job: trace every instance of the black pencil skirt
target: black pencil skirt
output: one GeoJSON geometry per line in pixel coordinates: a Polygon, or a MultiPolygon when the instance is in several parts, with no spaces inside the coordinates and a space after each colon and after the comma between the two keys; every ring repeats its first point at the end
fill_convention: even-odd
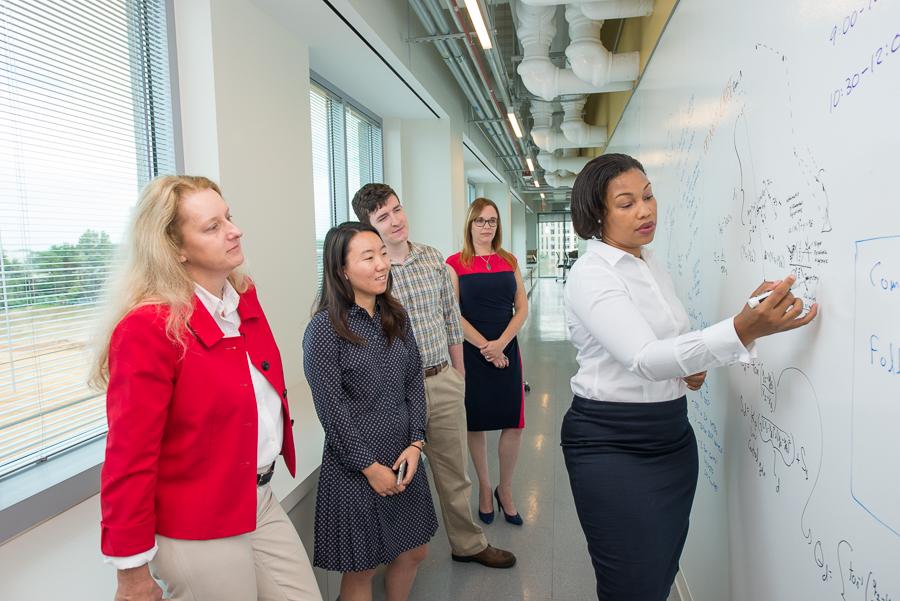
{"type": "Polygon", "coordinates": [[[654,403],[625,403],[587,400],[576,396],[563,421],[561,443],[578,516],[586,538],[597,581],[598,601],[665,601],[673,583],[688,530],[689,518],[698,478],[697,442],[687,416],[686,398],[654,403]]]}

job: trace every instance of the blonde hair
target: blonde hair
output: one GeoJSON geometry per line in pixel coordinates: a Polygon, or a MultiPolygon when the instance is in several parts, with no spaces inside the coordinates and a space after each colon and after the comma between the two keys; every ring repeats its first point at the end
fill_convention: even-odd
{"type": "MultiPolygon", "coordinates": [[[[155,178],[145,186],[136,205],[127,243],[122,246],[126,256],[118,273],[108,288],[108,313],[91,372],[90,384],[101,389],[108,384],[109,376],[108,364],[110,339],[115,328],[126,315],[137,307],[148,305],[161,305],[167,307],[166,333],[168,338],[186,350],[185,336],[194,306],[194,283],[179,259],[181,242],[180,201],[189,194],[210,189],[221,195],[219,185],[203,176],[168,175],[155,178]]],[[[247,279],[240,271],[234,270],[228,279],[238,292],[244,292],[248,285],[247,279]]]]}
{"type": "Polygon", "coordinates": [[[493,253],[494,252],[515,268],[517,268],[517,259],[510,253],[502,248],[502,226],[499,211],[496,204],[490,199],[479,197],[474,200],[469,207],[466,217],[464,229],[463,244],[463,249],[461,253],[461,261],[464,266],[470,266],[476,255],[473,242],[471,230],[473,222],[477,219],[485,208],[489,206],[493,208],[497,215],[497,225],[495,233],[491,243],[493,253]]]}

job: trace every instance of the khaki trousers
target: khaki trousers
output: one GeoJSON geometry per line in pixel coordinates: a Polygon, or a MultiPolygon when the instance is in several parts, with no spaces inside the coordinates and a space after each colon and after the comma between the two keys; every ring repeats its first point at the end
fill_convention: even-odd
{"type": "Polygon", "coordinates": [[[464,400],[465,396],[465,381],[453,367],[447,367],[439,373],[425,379],[425,389],[428,411],[428,419],[426,429],[427,444],[425,451],[439,500],[444,524],[453,554],[465,556],[477,554],[487,547],[487,541],[481,528],[473,521],[470,504],[472,485],[467,473],[468,461],[467,428],[464,400]]]}
{"type": "Polygon", "coordinates": [[[257,526],[255,531],[238,536],[209,540],[192,540],[174,539],[157,535],[158,552],[150,564],[151,573],[161,586],[164,598],[182,601],[317,601],[322,600],[307,554],[293,525],[272,492],[269,485],[258,487],[257,526]]]}

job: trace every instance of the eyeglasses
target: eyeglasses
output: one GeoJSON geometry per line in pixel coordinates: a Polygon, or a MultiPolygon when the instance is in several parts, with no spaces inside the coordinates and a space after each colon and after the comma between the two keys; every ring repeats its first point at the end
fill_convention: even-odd
{"type": "Polygon", "coordinates": [[[474,224],[478,227],[483,229],[487,226],[493,228],[497,227],[498,223],[498,218],[484,219],[480,217],[474,220],[474,224]]]}

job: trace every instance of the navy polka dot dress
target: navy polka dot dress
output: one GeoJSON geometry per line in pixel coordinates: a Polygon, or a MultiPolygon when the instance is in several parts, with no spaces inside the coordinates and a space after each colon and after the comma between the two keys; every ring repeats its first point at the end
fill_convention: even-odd
{"type": "Polygon", "coordinates": [[[349,329],[367,341],[359,347],[337,336],[325,310],[315,314],[307,327],[303,342],[305,374],[311,388],[316,411],[325,431],[325,442],[316,503],[314,565],[324,569],[342,572],[367,570],[392,561],[400,554],[428,542],[437,531],[437,522],[423,462],[409,485],[401,494],[381,497],[373,490],[361,470],[375,462],[391,467],[399,455],[412,441],[424,439],[426,408],[423,373],[417,346],[408,322],[403,339],[396,339],[389,345],[382,328],[379,309],[372,318],[361,307],[355,306],[347,314],[349,329]]]}

